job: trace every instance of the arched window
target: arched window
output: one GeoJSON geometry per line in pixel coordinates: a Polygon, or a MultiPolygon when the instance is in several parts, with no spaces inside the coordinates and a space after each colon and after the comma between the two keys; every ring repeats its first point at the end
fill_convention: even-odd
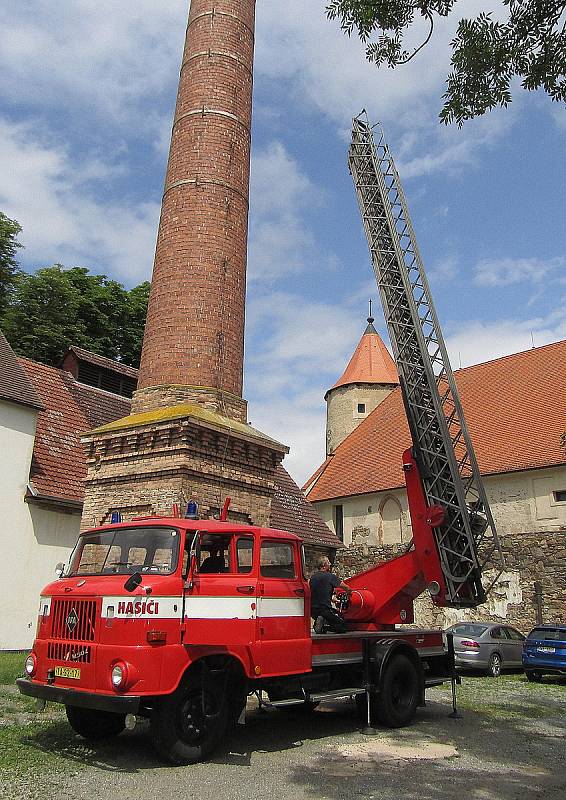
{"type": "Polygon", "coordinates": [[[395,497],[389,496],[383,502],[380,507],[381,525],[381,544],[395,544],[403,542],[402,510],[400,505],[395,497]]]}

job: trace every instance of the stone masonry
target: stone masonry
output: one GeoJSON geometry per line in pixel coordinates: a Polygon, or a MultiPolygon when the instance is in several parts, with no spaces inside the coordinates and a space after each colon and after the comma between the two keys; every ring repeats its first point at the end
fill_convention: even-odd
{"type": "MultiPolygon", "coordinates": [[[[566,530],[530,533],[504,534],[501,539],[507,569],[496,582],[488,595],[488,602],[474,610],[437,609],[425,593],[415,601],[415,624],[421,627],[445,627],[461,620],[501,621],[515,626],[525,633],[538,622],[535,582],[541,583],[542,594],[541,613],[543,622],[566,621],[566,530]]],[[[353,544],[349,548],[338,551],[335,567],[337,572],[344,578],[405,552],[407,545],[374,546],[367,544],[369,533],[367,528],[355,528],[353,544]]],[[[492,576],[488,572],[484,576],[484,585],[489,586],[492,576]]]]}
{"type": "Polygon", "coordinates": [[[227,496],[231,496],[230,519],[269,526],[276,467],[289,449],[246,424],[248,407],[242,397],[243,355],[254,42],[255,0],[191,0],[167,170],[138,385],[132,401],[131,415],[82,436],[87,450],[87,474],[82,529],[110,521],[112,511],[119,511],[124,521],[136,516],[171,514],[174,502],[182,508],[191,498],[199,503],[201,517],[217,516],[227,496]]]}

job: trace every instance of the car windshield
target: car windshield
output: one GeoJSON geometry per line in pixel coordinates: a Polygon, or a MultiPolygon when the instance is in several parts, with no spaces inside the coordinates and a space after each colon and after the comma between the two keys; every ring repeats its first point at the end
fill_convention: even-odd
{"type": "Polygon", "coordinates": [[[467,623],[457,625],[449,629],[449,631],[456,635],[461,636],[472,636],[479,637],[487,630],[487,626],[485,625],[467,623]]]}
{"type": "Polygon", "coordinates": [[[176,529],[151,527],[143,528],[129,528],[109,529],[104,531],[90,532],[81,535],[71,559],[68,576],[85,575],[130,574],[135,572],[161,574],[170,574],[176,569],[178,558],[180,536],[176,529]]]}
{"type": "Polygon", "coordinates": [[[560,628],[553,629],[535,628],[529,633],[528,638],[537,640],[564,641],[566,640],[566,628],[558,629],[560,628]]]}

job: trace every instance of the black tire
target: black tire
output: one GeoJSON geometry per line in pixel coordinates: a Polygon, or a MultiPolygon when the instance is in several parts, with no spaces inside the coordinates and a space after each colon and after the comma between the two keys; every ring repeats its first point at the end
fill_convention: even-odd
{"type": "Polygon", "coordinates": [[[500,654],[496,652],[491,654],[488,663],[487,674],[490,676],[495,678],[500,676],[501,674],[503,663],[502,658],[500,654]]]}
{"type": "Polygon", "coordinates": [[[537,670],[525,670],[526,679],[530,682],[534,682],[541,683],[543,678],[543,673],[537,670]]]}
{"type": "MultiPolygon", "coordinates": [[[[409,725],[413,719],[420,701],[421,693],[419,674],[416,665],[407,655],[401,653],[392,656],[391,660],[386,664],[384,673],[381,679],[380,691],[371,697],[372,720],[376,720],[386,727],[397,728],[409,725]]],[[[362,702],[357,706],[363,710],[367,709],[365,698],[362,694],[362,702]]]]}
{"type": "Polygon", "coordinates": [[[163,699],[155,708],[151,720],[151,732],[155,748],[161,757],[168,762],[175,765],[185,765],[202,761],[209,757],[223,737],[228,725],[229,705],[221,689],[221,682],[203,681],[199,672],[184,677],[178,688],[169,696],[163,699]]]}
{"type": "Polygon", "coordinates": [[[124,730],[125,724],[125,715],[109,712],[89,709],[72,706],[66,706],[67,719],[73,730],[84,738],[93,741],[99,741],[117,736],[124,730]]]}

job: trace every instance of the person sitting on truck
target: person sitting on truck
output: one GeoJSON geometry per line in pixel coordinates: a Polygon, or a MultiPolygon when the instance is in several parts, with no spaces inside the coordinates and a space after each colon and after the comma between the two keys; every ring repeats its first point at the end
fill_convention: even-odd
{"type": "Polygon", "coordinates": [[[211,548],[207,557],[203,561],[199,569],[199,573],[219,573],[227,571],[223,552],[220,548],[211,548]]]}
{"type": "Polygon", "coordinates": [[[311,591],[311,615],[315,620],[314,629],[315,633],[323,633],[325,629],[343,634],[347,629],[346,622],[340,614],[333,609],[331,602],[335,589],[341,587],[348,595],[352,595],[352,589],[335,574],[331,572],[331,563],[327,556],[320,558],[317,564],[317,570],[311,577],[309,583],[311,591]]]}

